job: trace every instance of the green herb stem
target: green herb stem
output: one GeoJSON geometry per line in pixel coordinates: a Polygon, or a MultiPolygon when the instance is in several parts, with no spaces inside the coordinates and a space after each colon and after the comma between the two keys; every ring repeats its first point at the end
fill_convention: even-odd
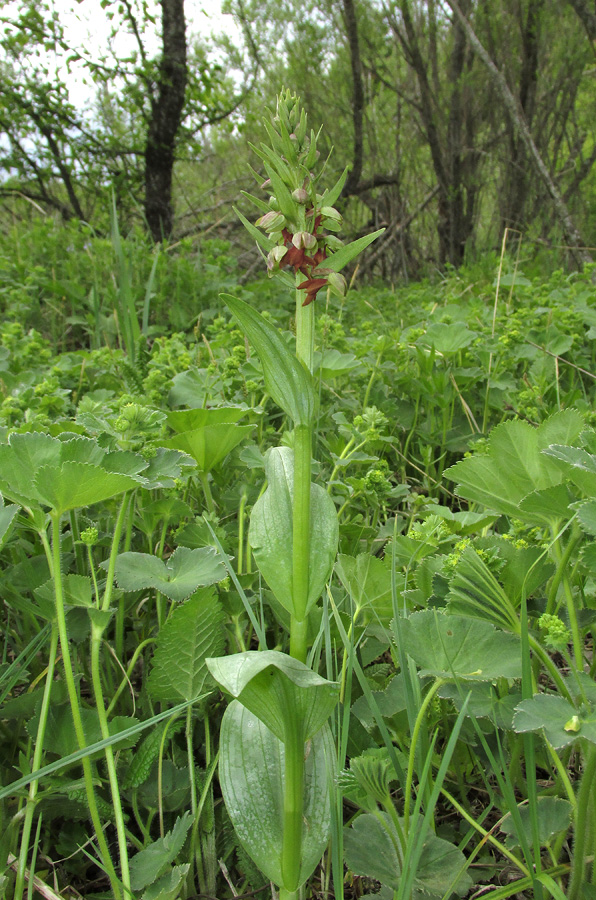
{"type": "Polygon", "coordinates": [[[409,755],[405,790],[404,793],[404,811],[403,815],[404,825],[404,831],[407,837],[409,828],[410,811],[412,787],[417,745],[421,727],[423,723],[427,709],[432,699],[444,682],[442,679],[437,679],[431,687],[425,697],[420,707],[415,723],[413,731],[409,755]]]}
{"type": "Polygon", "coordinates": [[[310,540],[311,446],[311,427],[307,425],[300,425],[295,427],[294,450],[294,486],[293,509],[293,598],[294,616],[297,623],[303,623],[306,617],[308,600],[309,582],[310,540]]]}
{"type": "Polygon", "coordinates": [[[590,802],[596,786],[596,747],[587,744],[584,760],[584,768],[580,783],[577,799],[574,827],[573,858],[567,896],[567,900],[578,900],[582,895],[582,887],[587,883],[585,879],[586,861],[586,849],[589,827],[589,814],[590,802]]]}
{"type": "MultiPolygon", "coordinates": [[[[54,579],[56,607],[56,616],[66,684],[77,742],[80,749],[84,750],[87,745],[75,683],[67,630],[61,567],[60,542],[60,516],[55,512],[51,514],[52,520],[52,543],[54,579]]],[[[122,895],[107,843],[104,835],[95,797],[92,766],[89,757],[85,756],[82,760],[83,773],[89,811],[95,831],[104,867],[109,877],[115,900],[121,900],[122,895]]]]}
{"type": "Polygon", "coordinates": [[[302,842],[303,794],[304,766],[304,744],[302,730],[299,722],[290,720],[292,726],[286,731],[285,752],[285,770],[282,849],[281,868],[284,888],[289,891],[296,891],[299,885],[302,842]]]}
{"type": "MultiPolygon", "coordinates": [[[[48,663],[38,722],[32,766],[32,774],[40,768],[43,754],[43,747],[50,706],[51,690],[53,681],[59,635],[57,625],[53,624],[51,634],[48,663]]],[[[34,780],[30,783],[22,833],[14,892],[14,900],[22,900],[25,883],[25,875],[33,817],[35,810],[36,800],[39,784],[38,780],[34,780]]]]}
{"type": "MultiPolygon", "coordinates": [[[[125,895],[132,897],[126,833],[114,755],[112,745],[107,745],[104,751],[110,786],[119,851],[121,872],[121,877],[125,895]]],[[[91,669],[93,689],[102,738],[106,740],[110,738],[110,733],[103,695],[100,668],[100,651],[104,627],[92,621],[91,636],[91,669]]]]}

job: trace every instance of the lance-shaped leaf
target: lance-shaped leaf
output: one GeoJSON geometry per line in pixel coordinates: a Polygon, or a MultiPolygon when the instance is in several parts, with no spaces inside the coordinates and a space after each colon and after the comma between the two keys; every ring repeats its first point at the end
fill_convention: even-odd
{"type": "MultiPolygon", "coordinates": [[[[278,885],[284,886],[281,873],[285,768],[284,745],[257,717],[235,700],[228,706],[222,721],[220,739],[219,779],[226,807],[240,843],[268,879],[278,885]]],[[[308,879],[319,862],[329,839],[330,813],[329,772],[334,769],[335,749],[329,726],[325,726],[314,735],[305,759],[302,848],[299,886],[308,879]]]]}
{"type": "Polygon", "coordinates": [[[204,693],[206,680],[211,681],[205,662],[206,657],[224,652],[225,643],[223,628],[223,612],[213,588],[200,591],[181,606],[175,608],[159,632],[148,682],[149,692],[153,700],[169,701],[191,700],[204,693]]]}
{"type": "Polygon", "coordinates": [[[216,681],[229,693],[266,725],[280,741],[285,742],[287,733],[292,735],[297,722],[302,730],[304,742],[308,740],[322,728],[338,701],[339,687],[337,683],[327,681],[298,660],[278,651],[248,651],[230,656],[207,659],[206,663],[216,681]]]}
{"type": "Polygon", "coordinates": [[[271,240],[258,228],[247,220],[239,210],[233,207],[234,211],[248,232],[261,247],[268,253],[275,245],[273,241],[271,240]]]}
{"type": "MultiPolygon", "coordinates": [[[[283,607],[293,614],[294,610],[292,589],[293,579],[293,478],[294,470],[293,451],[288,448],[272,448],[266,458],[267,489],[255,504],[250,519],[249,539],[258,567],[269,586],[283,607]]],[[[335,505],[327,493],[319,485],[311,484],[309,589],[307,611],[317,602],[331,573],[338,547],[338,521],[335,505]]]]}
{"type": "Polygon", "coordinates": [[[447,470],[448,477],[457,483],[457,494],[501,513],[516,517],[533,524],[543,524],[543,516],[534,515],[531,506],[525,509],[520,505],[523,498],[532,492],[546,489],[561,483],[565,477],[556,462],[540,451],[555,443],[571,443],[577,439],[583,427],[583,417],[575,410],[565,410],[552,416],[537,428],[518,420],[508,421],[496,427],[491,433],[488,443],[488,454],[475,456],[462,460],[447,470]]]}
{"type": "Polygon", "coordinates": [[[531,698],[523,701],[518,705],[513,721],[515,732],[544,731],[545,737],[554,748],[559,749],[572,743],[581,736],[596,745],[596,712],[579,711],[564,698],[556,695],[548,694],[537,694],[531,698]]]}
{"type": "Polygon", "coordinates": [[[262,364],[266,388],[274,402],[290,416],[296,425],[309,425],[314,417],[315,405],[315,396],[312,377],[307,369],[288,347],[278,329],[262,317],[258,312],[245,302],[229,295],[221,295],[238,321],[242,329],[253,346],[262,364]]]}
{"type": "Polygon", "coordinates": [[[200,586],[206,586],[216,583],[226,577],[226,571],[214,547],[206,547],[191,549],[184,547],[178,547],[166,562],[154,555],[135,552],[126,552],[119,555],[116,561],[115,574],[118,585],[123,591],[132,591],[153,588],[175,601],[183,601],[188,597],[200,586]]]}
{"type": "Polygon", "coordinates": [[[336,272],[338,272],[348,264],[385,231],[385,229],[381,229],[356,240],[341,248],[333,254],[325,259],[324,263],[324,267],[336,272]]]}
{"type": "Polygon", "coordinates": [[[400,633],[407,652],[421,669],[421,674],[430,675],[444,679],[458,679],[478,681],[495,681],[500,677],[521,678],[521,656],[520,641],[516,636],[498,631],[490,623],[461,616],[448,615],[432,610],[425,610],[414,614],[400,623],[400,633]]]}
{"type": "Polygon", "coordinates": [[[333,207],[341,194],[349,172],[349,167],[346,167],[341,175],[333,187],[324,192],[320,205],[322,207],[324,206],[333,207]]]}
{"type": "Polygon", "coordinates": [[[168,424],[178,433],[175,437],[159,442],[165,446],[181,450],[192,457],[201,471],[208,472],[220,463],[233,449],[250,435],[255,425],[237,425],[238,420],[247,414],[248,410],[236,407],[224,407],[213,409],[192,409],[169,412],[167,416],[168,424]]]}

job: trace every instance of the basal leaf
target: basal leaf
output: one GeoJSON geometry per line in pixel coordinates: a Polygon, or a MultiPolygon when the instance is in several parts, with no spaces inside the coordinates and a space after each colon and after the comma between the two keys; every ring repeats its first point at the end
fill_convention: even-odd
{"type": "MultiPolygon", "coordinates": [[[[221,720],[219,778],[226,807],[240,843],[266,877],[282,887],[281,867],[283,822],[284,768],[284,746],[260,720],[238,702],[231,702],[221,720]]],[[[319,862],[329,839],[330,819],[329,772],[334,770],[335,750],[330,730],[326,725],[313,738],[305,759],[302,852],[299,885],[303,884],[310,876],[319,862]]]]}
{"type": "Polygon", "coordinates": [[[174,867],[168,872],[159,878],[145,890],[142,896],[142,900],[178,900],[183,880],[189,869],[189,864],[185,864],[174,867]]]}
{"type": "Polygon", "coordinates": [[[309,425],[314,417],[315,405],[315,397],[312,377],[305,367],[290,350],[278,329],[262,317],[259,312],[243,301],[228,295],[221,295],[236,318],[248,339],[255,349],[263,368],[266,389],[275,403],[289,415],[296,425],[309,425]]]}
{"type": "Polygon", "coordinates": [[[17,505],[12,505],[5,506],[0,494],[0,548],[2,547],[10,535],[13,521],[19,509],[17,505]]]}
{"type": "Polygon", "coordinates": [[[543,453],[557,465],[564,474],[590,498],[596,498],[596,456],[579,447],[554,444],[543,449],[543,453]]]}
{"type": "MultiPolygon", "coordinates": [[[[293,580],[293,530],[292,507],[294,466],[292,449],[281,447],[270,450],[266,458],[267,490],[254,505],[250,520],[249,540],[259,569],[279,602],[290,612],[294,611],[292,588],[293,580]]],[[[335,505],[327,493],[319,486],[312,483],[310,520],[311,524],[308,612],[318,600],[331,573],[337,551],[338,539],[338,521],[335,505]]]]}
{"type": "Polygon", "coordinates": [[[358,613],[361,609],[371,607],[380,619],[389,621],[393,614],[391,594],[392,590],[392,575],[389,566],[380,559],[368,553],[362,553],[355,558],[343,554],[339,555],[336,567],[337,573],[342,583],[348,592],[358,613]]]}
{"type": "Polygon", "coordinates": [[[521,646],[517,636],[498,631],[489,622],[460,616],[447,615],[433,610],[425,610],[414,614],[400,622],[400,633],[403,639],[406,652],[414,659],[423,674],[446,679],[481,681],[495,681],[500,677],[521,678],[521,646]]]}
{"type": "Polygon", "coordinates": [[[470,345],[476,336],[475,332],[469,330],[463,322],[447,323],[440,322],[430,325],[423,336],[417,340],[417,344],[432,347],[441,355],[448,356],[456,353],[470,345]]]}
{"type": "Polygon", "coordinates": [[[462,553],[454,574],[449,583],[448,605],[450,612],[480,618],[493,623],[497,626],[516,631],[519,627],[519,620],[517,612],[509,597],[479,554],[473,548],[469,547],[462,553]]]}
{"type": "Polygon", "coordinates": [[[151,554],[132,552],[121,553],[117,558],[115,572],[117,583],[123,591],[132,591],[153,588],[175,601],[183,601],[188,597],[200,586],[207,586],[222,580],[226,575],[226,569],[219,560],[217,551],[212,547],[204,547],[193,549],[178,547],[166,562],[151,554]]]}
{"type": "Polygon", "coordinates": [[[159,633],[148,682],[149,692],[153,700],[170,701],[191,700],[204,692],[206,679],[211,680],[205,661],[206,657],[220,654],[224,651],[225,643],[223,628],[224,617],[222,609],[213,589],[206,589],[199,592],[182,605],[174,609],[159,633]]]}
{"type": "Polygon", "coordinates": [[[280,741],[285,741],[286,729],[292,730],[298,721],[302,728],[304,741],[308,740],[322,728],[338,701],[339,685],[335,682],[329,682],[299,661],[279,651],[248,651],[230,656],[207,660],[207,665],[216,681],[230,694],[262,721],[280,741]]]}

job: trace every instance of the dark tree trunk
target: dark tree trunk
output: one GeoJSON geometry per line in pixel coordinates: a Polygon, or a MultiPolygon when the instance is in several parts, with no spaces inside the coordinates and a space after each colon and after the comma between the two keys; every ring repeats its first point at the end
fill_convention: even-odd
{"type": "Polygon", "coordinates": [[[157,89],[151,100],[151,113],[145,150],[145,217],[153,239],[157,242],[170,235],[173,222],[172,199],[172,179],[177,135],[181,124],[187,79],[187,51],[184,6],[184,0],[161,0],[162,16],[162,52],[157,89]]]}
{"type": "Polygon", "coordinates": [[[580,19],[585,29],[590,41],[596,41],[596,2],[593,0],[568,0],[580,19]]]}
{"type": "Polygon", "coordinates": [[[352,114],[354,133],[354,139],[352,167],[342,193],[346,197],[356,192],[358,188],[362,172],[363,162],[363,124],[364,94],[356,12],[353,0],[343,0],[344,18],[350,53],[353,87],[352,114]]]}

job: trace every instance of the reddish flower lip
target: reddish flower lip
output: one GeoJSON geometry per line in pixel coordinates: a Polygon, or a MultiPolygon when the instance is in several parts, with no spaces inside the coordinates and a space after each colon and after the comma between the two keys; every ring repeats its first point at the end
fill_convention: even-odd
{"type": "Polygon", "coordinates": [[[327,278],[310,278],[296,286],[298,290],[304,290],[307,292],[307,296],[302,305],[306,306],[315,300],[317,292],[327,285],[327,278]]]}

